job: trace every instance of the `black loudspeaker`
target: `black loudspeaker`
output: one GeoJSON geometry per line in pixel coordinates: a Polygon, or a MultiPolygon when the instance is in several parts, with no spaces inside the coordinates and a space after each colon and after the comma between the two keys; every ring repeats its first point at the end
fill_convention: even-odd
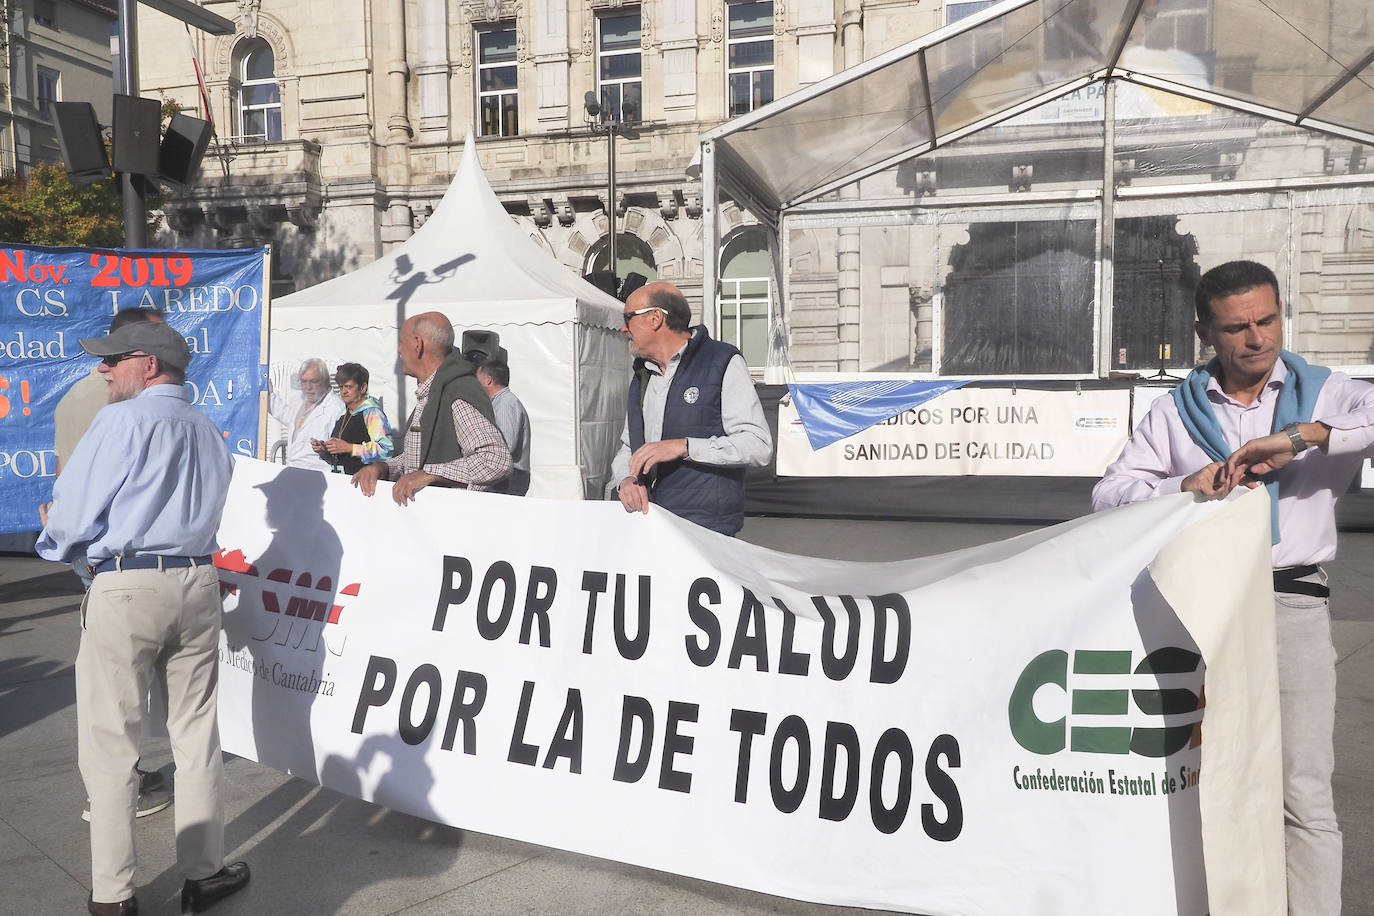
{"type": "Polygon", "coordinates": [[[161,105],[158,100],[115,94],[114,99],[112,165],[116,172],[149,176],[158,175],[161,105]]]}
{"type": "Polygon", "coordinates": [[[479,364],[486,361],[501,350],[499,343],[499,333],[490,330],[472,329],[463,332],[461,340],[461,350],[465,357],[471,361],[479,364]]]}
{"type": "Polygon", "coordinates": [[[612,296],[617,294],[617,281],[615,276],[610,270],[602,270],[583,275],[583,279],[595,287],[612,296]]]}
{"type": "Polygon", "coordinates": [[[199,171],[202,158],[208,146],[212,128],[209,122],[174,112],[162,139],[158,161],[158,176],[160,180],[178,189],[184,189],[194,183],[199,171]]]}
{"type": "Polygon", "coordinates": [[[92,104],[85,102],[54,102],[54,120],[63,162],[70,179],[74,184],[86,184],[101,180],[109,176],[111,171],[99,125],[92,104]]]}
{"type": "Polygon", "coordinates": [[[640,273],[636,272],[630,272],[626,277],[622,284],[617,297],[622,301],[627,301],[630,295],[647,283],[647,277],[640,273]]]}

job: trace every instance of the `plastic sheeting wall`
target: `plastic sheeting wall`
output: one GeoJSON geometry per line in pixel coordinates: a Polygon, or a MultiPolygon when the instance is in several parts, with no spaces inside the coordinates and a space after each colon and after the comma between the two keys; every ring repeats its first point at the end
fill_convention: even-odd
{"type": "Polygon", "coordinates": [[[959,376],[1105,375],[1110,372],[1156,373],[1161,365],[1159,346],[1168,348],[1162,366],[1175,375],[1208,357],[1193,334],[1193,287],[1201,273],[1225,261],[1244,257],[1272,266],[1280,280],[1289,346],[1308,360],[1364,372],[1374,363],[1374,185],[1187,196],[1127,197],[1116,201],[1111,305],[1104,303],[1100,290],[1101,206],[1094,203],[939,208],[866,214],[859,226],[858,364],[842,365],[834,341],[842,316],[836,291],[840,275],[834,254],[841,229],[818,218],[798,217],[788,222],[790,362],[802,379],[811,373],[906,373],[959,376]]]}

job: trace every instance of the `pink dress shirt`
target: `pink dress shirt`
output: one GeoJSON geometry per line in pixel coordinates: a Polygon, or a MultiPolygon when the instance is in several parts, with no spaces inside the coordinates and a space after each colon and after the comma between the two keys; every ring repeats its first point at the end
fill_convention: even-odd
{"type": "MultiPolygon", "coordinates": [[[[1349,487],[1374,439],[1374,386],[1334,371],[1319,392],[1312,419],[1332,427],[1328,447],[1305,450],[1280,472],[1279,523],[1281,538],[1272,548],[1274,568],[1326,562],[1335,556],[1337,542],[1334,512],[1336,500],[1349,487]]],[[[1180,491],[1181,480],[1212,462],[1186,431],[1172,395],[1157,398],[1119,456],[1093,489],[1092,504],[1095,511],[1180,491]]],[[[1226,441],[1232,449],[1271,432],[1278,394],[1289,372],[1280,360],[1255,402],[1246,406],[1226,396],[1213,378],[1206,388],[1226,441]]]]}

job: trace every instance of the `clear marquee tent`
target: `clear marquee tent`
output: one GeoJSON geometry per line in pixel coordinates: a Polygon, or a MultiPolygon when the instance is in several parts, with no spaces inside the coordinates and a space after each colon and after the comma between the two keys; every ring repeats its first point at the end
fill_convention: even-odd
{"type": "Polygon", "coordinates": [[[494,330],[508,355],[512,390],[522,400],[532,423],[530,496],[600,499],[623,425],[630,357],[620,332],[622,304],[568,271],[511,221],[484,176],[470,134],[460,165],[447,192],[429,219],[401,246],[361,269],[279,299],[272,305],[270,343],[274,386],[290,385],[302,359],[322,357],[333,371],[343,361],[359,362],[370,370],[370,394],[380,397],[393,426],[402,430],[414,398],[415,381],[402,376],[397,357],[397,330],[406,317],[434,310],[449,316],[456,331],[494,330]]]}
{"type": "Polygon", "coordinates": [[[977,12],[705,133],[700,158],[705,206],[704,290],[719,288],[720,199],[728,195],[769,229],[777,266],[766,336],[769,380],[877,373],[1017,378],[1090,378],[1192,366],[1200,356],[1192,332],[1191,287],[1202,270],[1240,256],[1274,266],[1283,288],[1289,346],[1324,363],[1368,373],[1374,365],[1374,21],[1369,0],[1007,0],[991,5],[959,4],[977,12]]]}

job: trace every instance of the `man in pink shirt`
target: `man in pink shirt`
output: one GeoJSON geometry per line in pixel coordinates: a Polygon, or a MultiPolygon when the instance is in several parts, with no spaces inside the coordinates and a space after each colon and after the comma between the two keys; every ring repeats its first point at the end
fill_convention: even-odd
{"type": "Polygon", "coordinates": [[[1308,363],[1282,348],[1282,322],[1277,279],[1270,269],[1254,262],[1234,260],[1205,273],[1196,289],[1196,331],[1202,342],[1217,351],[1214,360],[1191,373],[1169,397],[1158,397],[1122,452],[1092,491],[1094,511],[1186,490],[1203,499],[1221,499],[1238,485],[1269,487],[1276,510],[1272,516],[1274,581],[1282,743],[1289,913],[1339,914],[1342,849],[1331,793],[1336,673],[1329,614],[1327,577],[1319,565],[1333,558],[1336,550],[1335,501],[1350,484],[1374,438],[1374,386],[1308,363]]]}

